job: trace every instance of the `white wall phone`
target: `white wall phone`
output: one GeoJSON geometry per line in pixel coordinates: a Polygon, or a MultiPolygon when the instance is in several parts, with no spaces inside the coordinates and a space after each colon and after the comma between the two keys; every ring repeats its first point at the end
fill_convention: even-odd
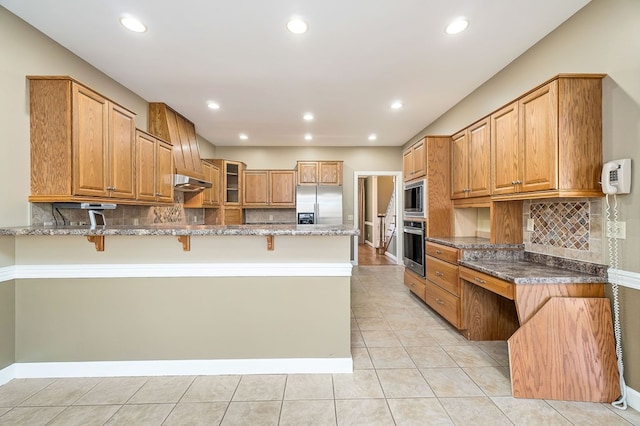
{"type": "Polygon", "coordinates": [[[622,159],[607,162],[603,166],[601,178],[602,190],[604,194],[627,194],[630,192],[631,174],[631,159],[622,159]]]}
{"type": "Polygon", "coordinates": [[[606,194],[606,213],[609,254],[609,266],[608,275],[611,286],[613,298],[614,330],[616,345],[616,352],[618,369],[620,380],[621,396],[611,404],[617,408],[625,410],[627,405],[626,385],[624,379],[624,367],[622,350],[620,316],[619,295],[618,287],[619,281],[617,274],[619,266],[618,243],[619,228],[621,224],[618,219],[617,195],[630,193],[631,173],[631,159],[622,159],[607,162],[603,166],[601,178],[602,191],[606,194]],[[610,197],[613,197],[613,209],[610,203],[610,197]]]}

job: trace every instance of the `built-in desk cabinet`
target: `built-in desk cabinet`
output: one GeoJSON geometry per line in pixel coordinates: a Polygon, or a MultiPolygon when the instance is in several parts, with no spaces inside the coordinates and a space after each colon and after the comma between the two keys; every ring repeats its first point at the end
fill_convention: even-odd
{"type": "Polygon", "coordinates": [[[174,167],[173,162],[172,145],[169,143],[140,130],[136,130],[136,168],[137,182],[136,199],[142,201],[151,201],[161,203],[173,203],[174,199],[173,173],[174,167]]]}
{"type": "Polygon", "coordinates": [[[492,194],[494,199],[509,197],[531,198],[534,191],[536,197],[550,197],[579,196],[584,197],[601,196],[599,176],[602,165],[602,75],[560,75],[491,115],[491,146],[492,194]]]}
{"type": "Polygon", "coordinates": [[[68,77],[29,76],[31,152],[31,202],[73,201],[101,201],[135,203],[136,193],[135,164],[135,114],[75,80],[68,77]]]}

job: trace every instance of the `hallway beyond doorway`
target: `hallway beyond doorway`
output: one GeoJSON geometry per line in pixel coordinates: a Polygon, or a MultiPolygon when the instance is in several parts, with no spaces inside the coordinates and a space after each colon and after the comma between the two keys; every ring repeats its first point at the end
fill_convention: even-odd
{"type": "Polygon", "coordinates": [[[360,244],[358,247],[358,265],[396,265],[395,261],[389,257],[383,254],[377,254],[375,248],[367,244],[360,244]]]}

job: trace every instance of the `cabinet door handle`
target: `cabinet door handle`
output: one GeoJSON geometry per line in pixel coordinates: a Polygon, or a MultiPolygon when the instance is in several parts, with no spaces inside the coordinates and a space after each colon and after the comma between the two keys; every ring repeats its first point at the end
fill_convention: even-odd
{"type": "Polygon", "coordinates": [[[436,302],[440,305],[444,305],[444,303],[441,299],[437,298],[436,297],[436,302]]]}
{"type": "Polygon", "coordinates": [[[442,254],[442,251],[438,249],[436,249],[435,252],[437,254],[442,254]]]}
{"type": "Polygon", "coordinates": [[[515,180],[516,184],[520,184],[524,183],[520,180],[516,180],[516,182],[515,180]]]}
{"type": "Polygon", "coordinates": [[[444,274],[442,272],[438,271],[436,271],[435,274],[437,277],[442,277],[444,274]]]}
{"type": "Polygon", "coordinates": [[[486,284],[486,281],[478,277],[474,277],[474,281],[475,281],[481,284],[486,284]]]}

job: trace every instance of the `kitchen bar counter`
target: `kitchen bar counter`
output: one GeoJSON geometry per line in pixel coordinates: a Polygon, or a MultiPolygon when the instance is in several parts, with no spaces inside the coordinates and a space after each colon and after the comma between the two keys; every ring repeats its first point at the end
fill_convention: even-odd
{"type": "Polygon", "coordinates": [[[350,245],[358,230],[352,226],[297,225],[184,226],[172,224],[147,226],[111,226],[93,230],[88,227],[20,227],[0,229],[0,279],[15,292],[11,307],[15,312],[15,360],[3,376],[10,378],[90,376],[312,373],[346,373],[352,371],[350,336],[350,279],[352,270],[350,245]]]}
{"type": "Polygon", "coordinates": [[[358,235],[358,229],[348,225],[300,225],[292,224],[226,225],[191,225],[169,224],[158,224],[145,226],[101,226],[93,228],[86,226],[66,226],[62,227],[44,226],[35,226],[4,228],[0,228],[0,235],[11,235],[18,236],[35,235],[39,236],[50,235],[77,235],[81,236],[108,235],[145,236],[161,236],[165,235],[180,236],[270,236],[284,235],[303,236],[351,236],[358,235]]]}

